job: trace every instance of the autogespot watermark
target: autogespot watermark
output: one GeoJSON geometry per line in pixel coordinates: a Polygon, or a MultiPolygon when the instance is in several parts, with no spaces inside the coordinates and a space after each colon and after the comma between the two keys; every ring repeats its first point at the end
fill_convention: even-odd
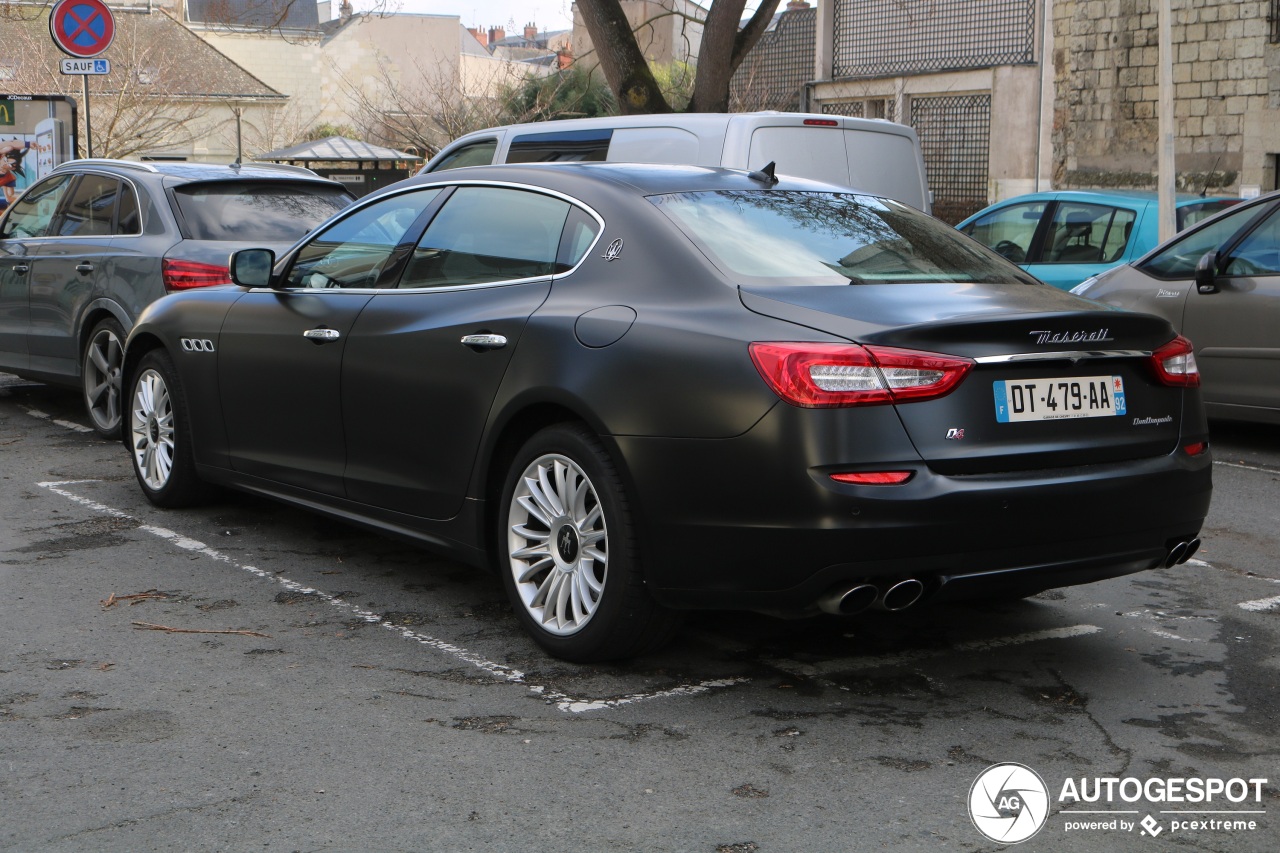
{"type": "Polygon", "coordinates": [[[1051,800],[1048,787],[1036,771],[1017,763],[1000,763],[984,770],[969,789],[968,810],[975,827],[988,839],[1004,844],[1016,844],[1034,837],[1045,825],[1061,823],[1063,833],[1133,833],[1153,839],[1168,831],[1168,837],[1200,838],[1258,831],[1267,811],[1261,807],[1267,779],[1181,777],[1171,778],[1101,777],[1066,778],[1059,789],[1056,813],[1050,821],[1051,800]]]}

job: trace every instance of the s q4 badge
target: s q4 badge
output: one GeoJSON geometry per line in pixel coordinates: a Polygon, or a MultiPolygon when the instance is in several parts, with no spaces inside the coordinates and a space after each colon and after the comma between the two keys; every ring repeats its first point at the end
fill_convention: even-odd
{"type": "Polygon", "coordinates": [[[611,262],[619,258],[624,244],[622,238],[616,238],[608,246],[603,257],[606,261],[611,262]]]}
{"type": "Polygon", "coordinates": [[[963,440],[965,436],[965,430],[962,428],[950,428],[945,436],[946,440],[963,440]]]}

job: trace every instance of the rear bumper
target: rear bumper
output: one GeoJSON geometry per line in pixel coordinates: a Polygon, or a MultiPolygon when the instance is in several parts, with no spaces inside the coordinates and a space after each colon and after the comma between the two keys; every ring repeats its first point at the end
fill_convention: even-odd
{"type": "Polygon", "coordinates": [[[780,441],[778,435],[748,435],[725,441],[616,438],[635,490],[648,583],[656,596],[668,606],[747,609],[781,612],[809,611],[819,597],[843,585],[917,577],[933,600],[1035,592],[1159,567],[1174,544],[1196,538],[1209,508],[1211,488],[1211,454],[1189,457],[1182,453],[1088,466],[965,476],[938,475],[923,464],[897,428],[862,432],[856,448],[836,446],[835,453],[875,468],[914,470],[913,479],[901,486],[846,486],[828,479],[834,466],[811,444],[780,441]]]}

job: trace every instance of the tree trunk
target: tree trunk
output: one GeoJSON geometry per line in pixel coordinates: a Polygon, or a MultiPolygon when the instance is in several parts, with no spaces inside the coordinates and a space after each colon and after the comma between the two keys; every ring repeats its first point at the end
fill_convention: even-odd
{"type": "Polygon", "coordinates": [[[580,0],[577,4],[591,38],[596,55],[610,88],[614,92],[621,114],[668,113],[673,110],[664,97],[640,48],[618,0],[580,0]]]}

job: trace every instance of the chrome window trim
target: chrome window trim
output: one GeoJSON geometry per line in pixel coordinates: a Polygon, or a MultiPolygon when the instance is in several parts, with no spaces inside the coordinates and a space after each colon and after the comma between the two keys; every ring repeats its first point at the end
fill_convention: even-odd
{"type": "MultiPolygon", "coordinates": [[[[141,229],[142,207],[140,200],[142,196],[133,180],[128,176],[100,169],[86,168],[69,168],[60,174],[69,176],[72,181],[75,177],[91,174],[113,178],[130,187],[137,203],[139,214],[139,225],[141,229]]],[[[71,241],[83,239],[90,240],[114,239],[116,237],[136,237],[145,235],[145,229],[136,232],[106,235],[55,235],[19,238],[14,237],[2,238],[9,240],[38,241],[48,240],[71,241]]],[[[64,166],[79,165],[87,161],[69,161],[50,171],[50,178],[64,166]]]]}
{"type": "MultiPolygon", "coordinates": [[[[316,228],[316,232],[335,221],[340,216],[350,215],[364,207],[401,194],[434,188],[477,186],[496,187],[534,192],[554,197],[583,210],[595,220],[599,228],[592,242],[577,263],[570,269],[560,273],[474,284],[439,287],[399,288],[249,288],[249,292],[278,292],[320,294],[326,293],[385,294],[395,293],[412,294],[439,292],[455,292],[559,279],[571,275],[584,263],[601,240],[606,228],[605,221],[592,207],[569,195],[555,190],[507,181],[470,180],[459,182],[439,180],[419,184],[370,199],[364,204],[352,205],[316,228]]],[[[289,250],[289,255],[299,248],[300,244],[289,250]]]]}
{"type": "Polygon", "coordinates": [[[973,360],[979,364],[1001,364],[1058,360],[1069,360],[1074,362],[1097,359],[1148,357],[1152,355],[1152,351],[1140,350],[1116,350],[1112,351],[1068,351],[1023,353],[1004,355],[978,357],[973,360]]]}

